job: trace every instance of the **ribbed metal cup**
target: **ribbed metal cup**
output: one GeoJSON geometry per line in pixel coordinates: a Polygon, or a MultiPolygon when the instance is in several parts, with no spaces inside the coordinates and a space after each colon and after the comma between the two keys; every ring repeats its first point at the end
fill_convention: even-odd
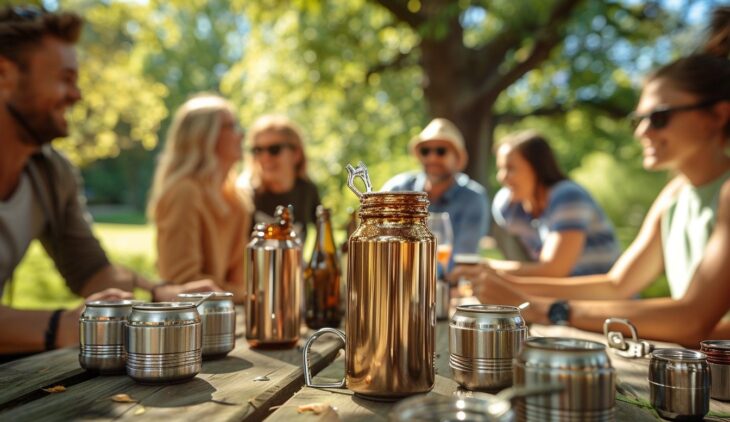
{"type": "Polygon", "coordinates": [[[473,390],[495,390],[510,386],[512,382],[513,372],[513,358],[517,356],[521,344],[527,338],[528,329],[518,308],[510,306],[476,304],[459,306],[451,319],[449,327],[449,365],[452,371],[453,379],[466,388],[473,390]]]}
{"type": "Polygon", "coordinates": [[[129,300],[118,300],[114,301],[88,301],[79,321],[79,335],[80,343],[79,362],[81,367],[90,371],[97,371],[102,374],[111,374],[124,373],[126,360],[124,328],[134,302],[129,300]]]}
{"type": "Polygon", "coordinates": [[[563,392],[554,396],[532,397],[518,400],[515,406],[518,420],[539,422],[552,421],[615,421],[615,370],[612,366],[604,345],[596,342],[571,338],[533,337],[526,339],[514,363],[514,386],[533,386],[546,383],[559,383],[565,386],[563,392]]]}
{"type": "Polygon", "coordinates": [[[179,382],[193,377],[200,371],[202,362],[202,335],[201,318],[194,304],[189,302],[160,302],[159,303],[134,304],[126,326],[127,374],[136,381],[143,383],[179,382]]]}
{"type": "Polygon", "coordinates": [[[202,355],[204,359],[212,359],[224,357],[235,348],[235,331],[236,317],[233,299],[233,293],[227,292],[204,292],[202,293],[186,293],[177,295],[179,300],[189,302],[197,302],[212,293],[207,299],[197,306],[201,318],[202,330],[202,355]]]}
{"type": "Polygon", "coordinates": [[[651,403],[660,416],[666,419],[687,421],[694,420],[703,420],[709,409],[711,375],[706,355],[700,352],[686,349],[660,349],[653,352],[650,363],[648,379],[650,386],[651,403]]]}
{"type": "Polygon", "coordinates": [[[710,396],[714,399],[725,401],[730,401],[730,340],[707,340],[701,342],[701,351],[707,355],[707,360],[710,370],[712,379],[710,396]]]}

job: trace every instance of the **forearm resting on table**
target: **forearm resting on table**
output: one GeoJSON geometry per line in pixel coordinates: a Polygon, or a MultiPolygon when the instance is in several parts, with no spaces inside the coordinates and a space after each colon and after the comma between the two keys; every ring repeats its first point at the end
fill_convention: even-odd
{"type": "Polygon", "coordinates": [[[700,341],[708,338],[714,326],[717,322],[712,310],[699,309],[690,302],[668,298],[612,301],[571,301],[570,325],[580,329],[601,332],[606,318],[611,317],[626,318],[637,328],[638,334],[642,338],[678,343],[687,347],[698,348],[700,341]]]}
{"type": "Polygon", "coordinates": [[[86,297],[109,288],[116,288],[128,292],[132,292],[138,278],[134,272],[123,268],[112,265],[107,265],[92,275],[84,285],[79,293],[80,296],[86,297]]]}
{"type": "Polygon", "coordinates": [[[4,306],[0,306],[0,325],[2,328],[0,331],[0,354],[9,354],[44,351],[45,343],[45,333],[49,323],[53,311],[42,311],[20,310],[9,308],[4,306]]]}
{"type": "Polygon", "coordinates": [[[638,291],[614,280],[609,274],[569,277],[518,277],[504,274],[504,279],[511,283],[517,290],[529,295],[555,297],[568,300],[572,299],[581,300],[608,299],[606,300],[627,299],[635,295],[638,291]]]}
{"type": "Polygon", "coordinates": [[[569,275],[570,271],[570,267],[559,262],[549,261],[528,262],[493,260],[488,260],[487,263],[492,269],[500,273],[524,277],[542,276],[545,277],[564,277],[569,275]]]}

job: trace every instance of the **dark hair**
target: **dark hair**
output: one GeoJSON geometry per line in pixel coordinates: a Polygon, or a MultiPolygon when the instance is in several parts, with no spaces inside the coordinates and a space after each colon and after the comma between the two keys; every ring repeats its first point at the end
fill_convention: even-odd
{"type": "MultiPolygon", "coordinates": [[[[708,32],[706,41],[698,53],[676,60],[660,68],[649,75],[647,81],[659,79],[665,79],[669,81],[680,90],[696,95],[700,101],[711,100],[730,101],[730,61],[727,56],[730,52],[730,7],[719,7],[714,10],[708,32]]],[[[730,137],[730,121],[725,128],[725,135],[730,137]]]]}
{"type": "Polygon", "coordinates": [[[47,36],[57,38],[68,43],[74,44],[78,41],[83,23],[82,19],[78,14],[67,12],[51,13],[39,8],[28,6],[10,6],[0,9],[0,55],[20,65],[24,65],[25,54],[32,48],[38,45],[47,36]]]}
{"type": "Polygon", "coordinates": [[[557,183],[567,178],[559,167],[552,150],[544,136],[533,130],[527,130],[508,135],[499,142],[498,147],[505,145],[509,145],[513,150],[518,152],[529,164],[535,173],[538,184],[546,188],[550,188],[557,183]]]}

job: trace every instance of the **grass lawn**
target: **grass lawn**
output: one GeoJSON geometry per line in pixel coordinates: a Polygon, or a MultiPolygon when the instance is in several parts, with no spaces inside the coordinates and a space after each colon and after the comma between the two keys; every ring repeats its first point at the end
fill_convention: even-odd
{"type": "MultiPolygon", "coordinates": [[[[77,307],[83,301],[69,290],[58,273],[52,261],[46,254],[40,242],[34,241],[14,274],[12,285],[6,286],[2,299],[2,304],[24,309],[50,309],[77,307]]],[[[155,269],[156,251],[154,240],[154,228],[150,225],[140,225],[96,223],[93,229],[102,243],[112,262],[126,266],[151,279],[157,279],[155,269]]]]}

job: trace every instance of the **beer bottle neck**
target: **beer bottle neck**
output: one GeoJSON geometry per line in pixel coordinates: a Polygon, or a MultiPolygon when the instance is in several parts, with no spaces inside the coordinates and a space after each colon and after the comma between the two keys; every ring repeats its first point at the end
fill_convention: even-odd
{"type": "Polygon", "coordinates": [[[336,249],[334,239],[332,227],[331,222],[328,218],[319,218],[317,222],[317,239],[315,249],[323,253],[334,254],[336,249]]]}

